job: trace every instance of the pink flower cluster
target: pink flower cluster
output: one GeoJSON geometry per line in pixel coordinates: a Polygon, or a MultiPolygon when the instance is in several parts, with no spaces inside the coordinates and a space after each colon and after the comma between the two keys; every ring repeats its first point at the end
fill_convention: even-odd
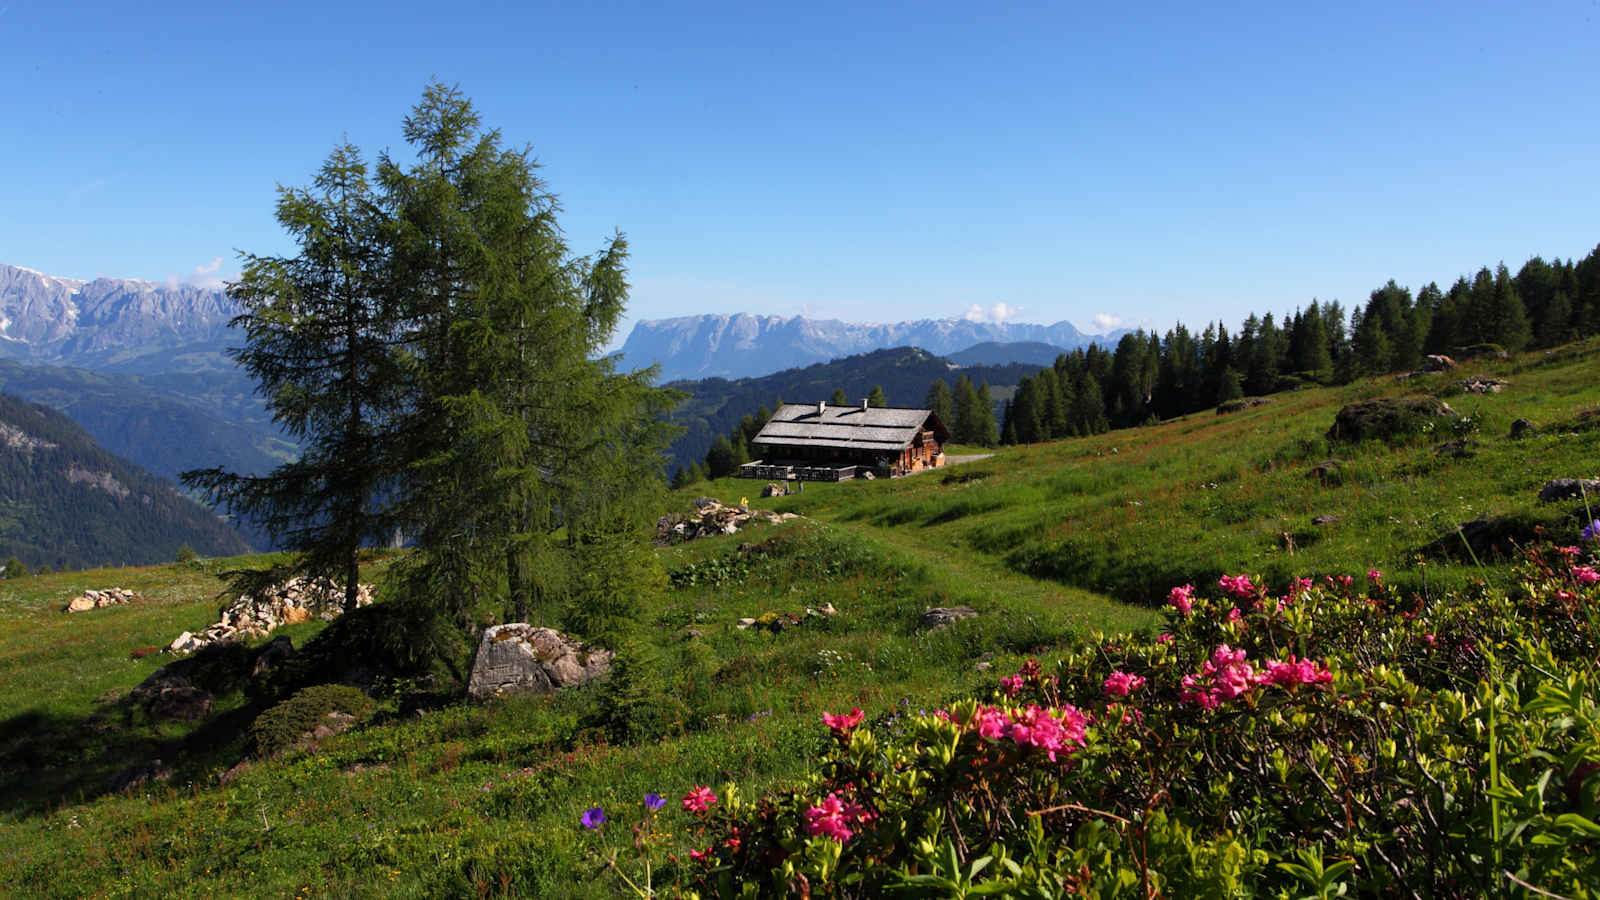
{"type": "Polygon", "coordinates": [[[1572,570],[1573,577],[1581,584],[1586,585],[1590,585],[1600,582],[1600,572],[1598,572],[1591,566],[1575,566],[1572,570]]]}
{"type": "Polygon", "coordinates": [[[1250,691],[1256,685],[1256,675],[1253,665],[1245,660],[1246,654],[1244,650],[1234,650],[1224,643],[1214,651],[1211,659],[1204,663],[1200,675],[1190,674],[1183,677],[1180,699],[1205,709],[1215,709],[1221,701],[1234,699],[1250,691]]]}
{"type": "Polygon", "coordinates": [[[1107,696],[1116,697],[1126,697],[1136,690],[1144,686],[1148,679],[1119,670],[1115,670],[1103,681],[1103,691],[1107,696]]]}
{"type": "Polygon", "coordinates": [[[847,733],[860,724],[864,717],[864,711],[857,707],[847,714],[831,714],[824,712],[822,717],[823,723],[835,733],[840,734],[847,733]]]}
{"type": "Polygon", "coordinates": [[[1020,675],[1013,675],[999,679],[1003,690],[1008,697],[1015,697],[1021,690],[1024,684],[1024,678],[1020,675]]]}
{"type": "Polygon", "coordinates": [[[845,802],[834,793],[830,793],[825,800],[805,811],[807,832],[813,835],[823,835],[845,844],[854,834],[850,825],[869,821],[874,816],[855,802],[845,802]]]}
{"type": "Polygon", "coordinates": [[[1187,584],[1170,589],[1168,597],[1168,603],[1178,609],[1180,613],[1186,616],[1192,611],[1194,586],[1187,584]]]}
{"type": "Polygon", "coordinates": [[[1020,747],[1030,746],[1043,750],[1050,761],[1057,761],[1057,754],[1069,754],[1086,743],[1087,716],[1070,704],[1058,710],[1048,710],[1036,704],[1031,704],[1024,709],[1013,714],[999,707],[979,706],[972,720],[964,724],[975,729],[982,738],[993,740],[1008,739],[1020,747]]]}
{"type": "Polygon", "coordinates": [[[1333,677],[1331,672],[1325,665],[1305,659],[1298,660],[1292,654],[1286,662],[1270,661],[1265,664],[1265,672],[1261,677],[1261,682],[1287,687],[1299,684],[1331,683],[1333,677]]]}
{"type": "Polygon", "coordinates": [[[1200,674],[1185,675],[1182,680],[1181,701],[1209,710],[1217,708],[1222,701],[1236,699],[1263,685],[1290,687],[1295,685],[1327,683],[1332,681],[1332,672],[1323,664],[1290,656],[1287,661],[1267,661],[1261,670],[1257,670],[1246,658],[1246,651],[1233,649],[1225,644],[1216,648],[1210,660],[1204,663],[1200,674]]]}
{"type": "Polygon", "coordinates": [[[682,807],[686,810],[697,815],[702,814],[712,805],[718,802],[718,798],[709,787],[696,785],[682,799],[682,807]]]}
{"type": "Polygon", "coordinates": [[[1221,588],[1233,596],[1239,598],[1246,598],[1254,596],[1257,589],[1246,575],[1231,576],[1225,575],[1220,577],[1218,583],[1221,588]]]}

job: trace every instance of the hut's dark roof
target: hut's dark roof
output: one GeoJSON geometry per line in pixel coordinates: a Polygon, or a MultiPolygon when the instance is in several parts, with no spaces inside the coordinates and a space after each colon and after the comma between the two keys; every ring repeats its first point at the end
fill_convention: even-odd
{"type": "Polygon", "coordinates": [[[931,410],[903,408],[864,408],[860,406],[825,406],[819,411],[818,404],[784,404],[752,440],[752,444],[849,448],[873,451],[897,451],[909,446],[923,428],[931,428],[941,442],[948,439],[948,432],[931,410]]]}

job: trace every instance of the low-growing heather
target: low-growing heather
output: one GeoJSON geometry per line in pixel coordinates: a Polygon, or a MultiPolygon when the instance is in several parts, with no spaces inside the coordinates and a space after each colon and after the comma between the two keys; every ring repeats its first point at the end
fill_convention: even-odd
{"type": "MultiPolygon", "coordinates": [[[[965,698],[936,709],[867,719],[860,708],[822,716],[829,744],[807,779],[788,789],[748,798],[735,787],[693,786],[679,812],[698,849],[655,863],[688,896],[1192,896],[1485,895],[1595,896],[1600,875],[1600,681],[1595,668],[1600,575],[1594,556],[1579,548],[1542,546],[1527,552],[1512,590],[1473,589],[1429,598],[1392,590],[1379,570],[1294,579],[1270,589],[1258,575],[1225,575],[1212,587],[1179,586],[1170,592],[1165,630],[1150,637],[1099,637],[1046,663],[1029,661],[986,696],[965,698]]],[[[625,890],[650,869],[649,846],[639,842],[632,869],[607,860],[625,890]]]]}

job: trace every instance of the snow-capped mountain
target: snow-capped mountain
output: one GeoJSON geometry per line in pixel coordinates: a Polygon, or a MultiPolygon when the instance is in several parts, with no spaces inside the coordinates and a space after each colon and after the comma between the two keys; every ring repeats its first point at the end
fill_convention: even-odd
{"type": "Polygon", "coordinates": [[[0,264],[0,356],[102,369],[173,369],[171,357],[180,352],[197,356],[214,356],[229,342],[227,324],[239,310],[222,289],[103,277],[88,282],[44,274],[27,268],[0,264]]]}
{"type": "Polygon", "coordinates": [[[1114,344],[1121,332],[1108,336],[1084,334],[1066,320],[1051,325],[978,321],[957,318],[890,323],[860,323],[739,313],[732,315],[711,314],[637,322],[620,351],[628,368],[660,364],[662,381],[716,377],[736,378],[759,375],[885,348],[913,345],[942,356],[983,343],[1041,342],[1068,349],[1085,347],[1094,342],[1114,344]]]}

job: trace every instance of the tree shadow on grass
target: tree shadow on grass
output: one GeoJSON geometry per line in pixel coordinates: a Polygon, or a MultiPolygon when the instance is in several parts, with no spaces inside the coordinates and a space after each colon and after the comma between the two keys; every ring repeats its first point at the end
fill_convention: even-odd
{"type": "Polygon", "coordinates": [[[244,752],[247,728],[261,708],[250,704],[214,714],[198,724],[140,721],[143,715],[121,703],[111,702],[82,717],[29,709],[0,723],[0,816],[17,819],[46,814],[64,804],[84,802],[108,794],[146,789],[163,784],[180,785],[206,778],[237,761],[244,752]]]}

